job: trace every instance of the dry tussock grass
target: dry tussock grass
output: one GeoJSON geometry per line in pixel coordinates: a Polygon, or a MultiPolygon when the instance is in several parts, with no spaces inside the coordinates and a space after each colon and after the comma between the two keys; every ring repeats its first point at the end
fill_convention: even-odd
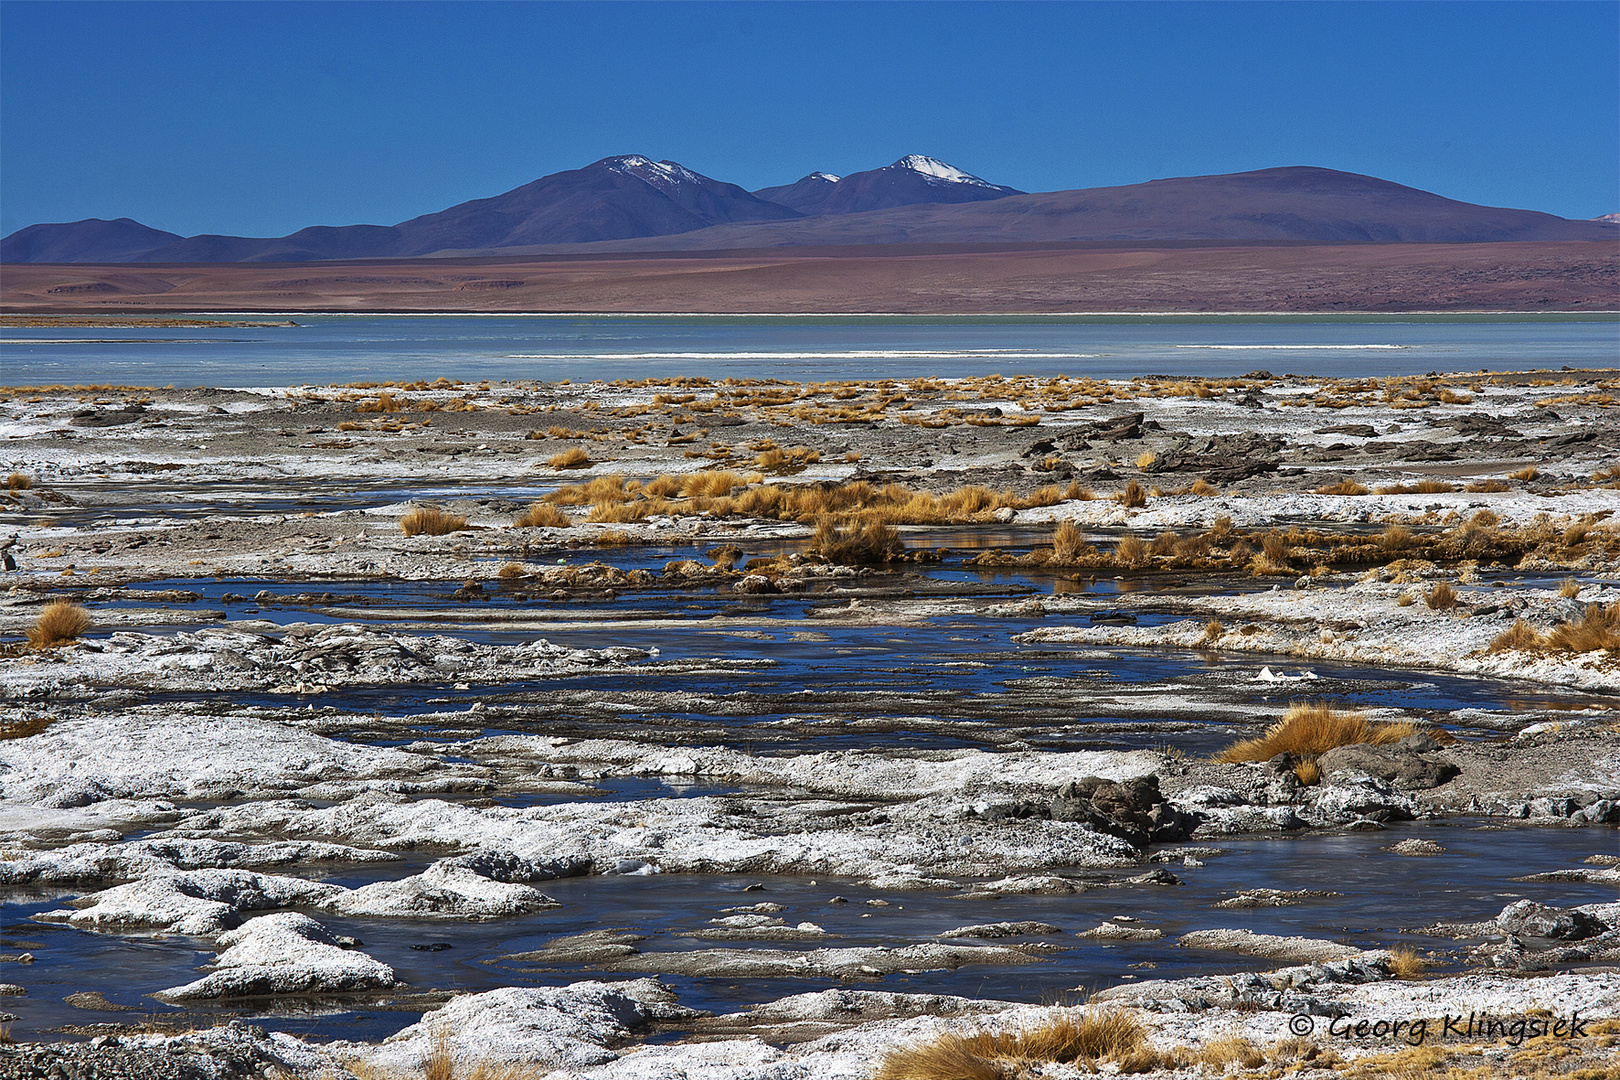
{"type": "Polygon", "coordinates": [[[354,411],[364,413],[394,413],[402,411],[409,405],[405,399],[396,396],[390,391],[382,391],[377,398],[360,404],[354,411]]]}
{"type": "Polygon", "coordinates": [[[1531,465],[1523,468],[1511,474],[1509,478],[1523,482],[1530,482],[1539,478],[1539,471],[1536,466],[1531,465]]]}
{"type": "Polygon", "coordinates": [[[1575,577],[1569,577],[1560,583],[1558,594],[1561,598],[1572,599],[1579,595],[1582,587],[1580,582],[1575,577]]]}
{"type": "Polygon", "coordinates": [[[1202,478],[1198,478],[1189,489],[1191,493],[1203,497],[1208,497],[1215,496],[1220,494],[1220,489],[1202,478]]]}
{"type": "Polygon", "coordinates": [[[573,447],[568,450],[560,452],[550,457],[547,462],[548,466],[554,469],[572,469],[589,467],[593,463],[587,451],[580,447],[573,447]]]}
{"type": "Polygon", "coordinates": [[[572,525],[571,519],[553,505],[543,502],[536,502],[522,515],[513,522],[516,527],[541,527],[566,528],[572,525]]]}
{"type": "Polygon", "coordinates": [[[1496,479],[1488,479],[1486,480],[1472,482],[1466,485],[1465,490],[1470,493],[1491,493],[1511,490],[1510,485],[1496,479]]]}
{"type": "Polygon", "coordinates": [[[1369,494],[1369,488],[1349,478],[1345,478],[1336,484],[1322,487],[1315,489],[1315,494],[1349,496],[1359,496],[1369,494]]]}
{"type": "Polygon", "coordinates": [[[33,481],[32,477],[21,472],[12,472],[7,478],[6,484],[7,490],[14,491],[31,489],[33,481]]]}
{"type": "Polygon", "coordinates": [[[1392,975],[1398,979],[1412,981],[1423,979],[1428,970],[1429,962],[1412,948],[1402,947],[1393,951],[1388,962],[1388,967],[1392,975]]]}
{"type": "Polygon", "coordinates": [[[1147,505],[1147,493],[1137,481],[1129,481],[1126,488],[1114,495],[1114,500],[1127,508],[1139,508],[1147,505]]]}
{"type": "Polygon", "coordinates": [[[1430,479],[1407,484],[1386,485],[1376,489],[1376,495],[1431,494],[1456,492],[1457,486],[1448,482],[1430,479]]]}
{"type": "Polygon", "coordinates": [[[75,640],[89,628],[91,622],[88,612],[83,608],[69,601],[56,601],[47,606],[27,633],[27,641],[36,648],[46,648],[75,640]]]}
{"type": "Polygon", "coordinates": [[[1215,757],[1217,761],[1228,763],[1267,761],[1281,753],[1292,753],[1311,761],[1337,746],[1357,744],[1387,745],[1414,733],[1418,730],[1412,722],[1383,723],[1369,721],[1362,712],[1337,710],[1327,703],[1301,704],[1290,707],[1281,721],[1269,728],[1262,736],[1233,743],[1215,757]]]}
{"type": "Polygon", "coordinates": [[[1598,651],[1620,651],[1620,600],[1606,605],[1590,604],[1579,622],[1565,622],[1554,628],[1547,637],[1545,647],[1550,650],[1583,653],[1598,651]]]}
{"type": "Polygon", "coordinates": [[[1145,1049],[1146,1033],[1135,1019],[1122,1012],[1088,1012],[1080,1016],[1065,1016],[1025,1032],[999,1032],[945,1033],[930,1040],[897,1048],[884,1057],[873,1074],[873,1080],[998,1080],[1025,1073],[1030,1065],[1079,1062],[1089,1071],[1095,1071],[1098,1062],[1113,1061],[1139,1072],[1158,1056],[1145,1049]]]}
{"type": "Polygon", "coordinates": [[[894,530],[881,522],[869,522],[844,528],[829,518],[818,523],[808,550],[831,563],[846,565],[857,565],[883,563],[902,558],[906,552],[905,544],[894,530]]]}
{"type": "Polygon", "coordinates": [[[1455,607],[1458,601],[1457,593],[1447,582],[1441,581],[1425,594],[1425,603],[1432,610],[1445,610],[1455,607]]]}
{"type": "Polygon", "coordinates": [[[422,507],[403,516],[400,522],[400,527],[406,536],[427,535],[433,536],[446,535],[458,531],[465,530],[470,527],[465,516],[446,512],[434,507],[422,507]]]}
{"type": "Polygon", "coordinates": [[[1599,651],[1620,652],[1620,601],[1604,605],[1592,604],[1587,607],[1581,619],[1561,623],[1544,636],[1523,619],[1517,620],[1512,627],[1495,638],[1485,651],[1490,654],[1511,651],[1538,652],[1567,652],[1581,654],[1599,651]]]}

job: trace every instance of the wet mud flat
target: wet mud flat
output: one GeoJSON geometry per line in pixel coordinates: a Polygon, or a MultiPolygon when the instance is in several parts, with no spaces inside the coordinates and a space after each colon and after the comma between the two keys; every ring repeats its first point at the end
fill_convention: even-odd
{"type": "MultiPolygon", "coordinates": [[[[30,388],[0,393],[11,470],[0,534],[10,564],[1,608],[0,1007],[18,1050],[0,1048],[0,1076],[46,1061],[166,1062],[182,1075],[421,1073],[433,1053],[592,1076],[868,1076],[886,1058],[954,1031],[1035,1029],[1086,1001],[1136,1017],[1164,1075],[1208,1066],[1221,1040],[1249,1039],[1263,1063],[1353,1075],[1414,1046],[1332,1035],[1333,1022],[1427,1011],[1620,1017],[1619,663],[1604,631],[1617,607],[1614,372],[1561,372],[1376,380],[1294,379],[1261,373],[1227,380],[886,380],[878,383],[416,384],[225,391],[30,388]],[[1416,733],[1321,756],[1223,763],[1215,755],[1317,701],[1416,733]],[[76,639],[35,646],[24,635],[64,599],[89,613],[76,639]]],[[[1513,1069],[1527,1046],[1471,1036],[1444,1044],[1458,1067],[1513,1069]]],[[[1604,1054],[1586,1031],[1534,1062],[1568,1070],[1604,1054]]]]}

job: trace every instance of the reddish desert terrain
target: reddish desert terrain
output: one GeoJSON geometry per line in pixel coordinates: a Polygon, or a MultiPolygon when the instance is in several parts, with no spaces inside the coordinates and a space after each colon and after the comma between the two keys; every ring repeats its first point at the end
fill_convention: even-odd
{"type": "Polygon", "coordinates": [[[182,311],[845,312],[968,313],[1148,311],[1612,310],[1620,307],[1620,246],[1604,240],[1465,244],[1257,245],[1146,247],[1095,243],[1004,247],[928,245],[611,255],[234,264],[8,265],[0,269],[0,301],[8,313],[161,313],[182,311]]]}

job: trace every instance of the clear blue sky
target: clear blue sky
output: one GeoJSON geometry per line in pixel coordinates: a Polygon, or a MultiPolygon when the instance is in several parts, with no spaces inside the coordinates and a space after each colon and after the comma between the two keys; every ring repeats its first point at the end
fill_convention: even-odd
{"type": "Polygon", "coordinates": [[[1620,4],[1612,3],[768,3],[91,3],[6,0],[0,4],[0,234],[37,222],[125,216],[182,234],[281,235],[308,224],[392,223],[622,152],[647,153],[750,188],[790,182],[812,170],[857,171],[921,152],[1022,190],[1057,190],[1304,163],[1367,173],[1471,202],[1536,209],[1578,219],[1620,210],[1620,4]]]}

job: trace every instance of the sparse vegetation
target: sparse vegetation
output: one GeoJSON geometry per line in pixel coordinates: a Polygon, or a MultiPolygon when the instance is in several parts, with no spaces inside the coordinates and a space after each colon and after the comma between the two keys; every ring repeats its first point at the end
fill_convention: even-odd
{"type": "Polygon", "coordinates": [[[85,609],[69,601],[61,600],[52,603],[43,610],[33,626],[27,632],[27,641],[36,648],[47,648],[75,640],[87,630],[91,624],[90,616],[85,609]]]}
{"type": "Polygon", "coordinates": [[[1573,577],[1569,577],[1560,583],[1558,590],[1558,594],[1561,598],[1572,599],[1578,596],[1582,587],[1579,581],[1573,577]]]}
{"type": "Polygon", "coordinates": [[[1147,505],[1147,493],[1138,482],[1133,480],[1129,482],[1125,488],[1114,496],[1115,501],[1127,508],[1139,508],[1147,505]]]}
{"type": "Polygon", "coordinates": [[[571,519],[555,506],[544,502],[536,502],[522,515],[513,522],[516,527],[541,527],[566,528],[572,525],[571,519]]]}
{"type": "Polygon", "coordinates": [[[554,469],[573,469],[589,467],[593,462],[588,452],[580,447],[574,447],[553,455],[548,460],[547,465],[554,469]]]}
{"type": "Polygon", "coordinates": [[[1027,1071],[1017,1066],[1047,1063],[1080,1063],[1089,1071],[1096,1071],[1097,1062],[1116,1061],[1123,1071],[1140,1071],[1156,1063],[1157,1056],[1146,1049],[1146,1034],[1140,1023],[1124,1012],[1113,1011],[1061,1017],[1029,1031],[995,1033],[984,1031],[961,1034],[950,1032],[891,1051],[873,1072],[873,1080],[998,1080],[1027,1071]]]}
{"type": "Polygon", "coordinates": [[[854,565],[885,563],[902,557],[906,550],[904,543],[893,529],[880,522],[869,522],[863,525],[842,527],[831,519],[824,519],[817,526],[808,550],[831,563],[854,565]]]}
{"type": "Polygon", "coordinates": [[[401,518],[400,526],[406,536],[427,535],[434,536],[443,535],[470,528],[469,524],[464,516],[446,512],[434,507],[422,507],[408,513],[401,518]]]}
{"type": "Polygon", "coordinates": [[[1423,978],[1429,967],[1428,962],[1413,949],[1404,947],[1393,950],[1388,963],[1389,972],[1397,979],[1413,981],[1423,978]]]}
{"type": "Polygon", "coordinates": [[[7,478],[6,484],[7,490],[14,491],[31,489],[33,482],[32,477],[21,472],[12,472],[7,478]]]}
{"type": "Polygon", "coordinates": [[[1262,736],[1233,743],[1215,757],[1217,761],[1229,763],[1270,760],[1281,753],[1291,753],[1313,762],[1322,754],[1338,746],[1356,744],[1387,745],[1414,733],[1418,730],[1412,722],[1383,723],[1369,721],[1362,712],[1337,710],[1327,703],[1300,704],[1290,707],[1281,721],[1269,728],[1262,736]]]}
{"type": "Polygon", "coordinates": [[[1359,496],[1368,494],[1369,490],[1366,486],[1346,477],[1336,484],[1322,487],[1315,489],[1315,494],[1349,496],[1359,496]]]}
{"type": "Polygon", "coordinates": [[[1457,593],[1447,582],[1441,581],[1434,585],[1425,595],[1425,603],[1432,610],[1445,610],[1455,607],[1458,601],[1457,593]]]}

